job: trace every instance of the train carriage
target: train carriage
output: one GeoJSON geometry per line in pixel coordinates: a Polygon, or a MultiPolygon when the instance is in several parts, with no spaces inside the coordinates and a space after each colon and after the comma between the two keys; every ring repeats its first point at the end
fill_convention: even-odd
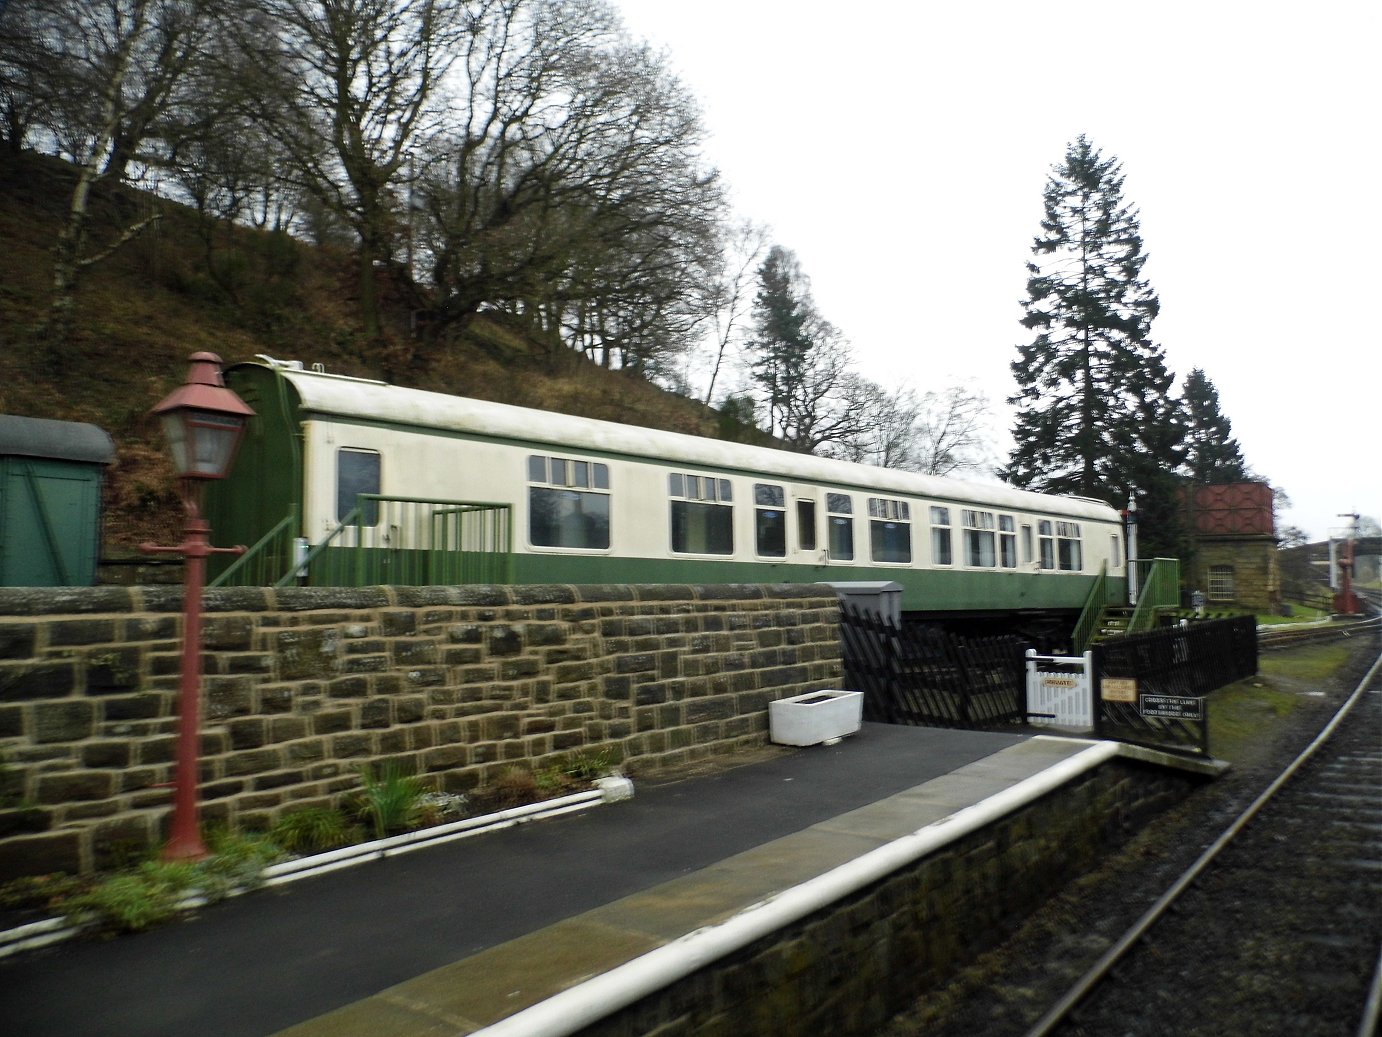
{"type": "Polygon", "coordinates": [[[225,380],[257,411],[230,478],[212,487],[207,509],[219,540],[259,545],[256,554],[275,560],[269,581],[437,583],[775,583],[892,581],[902,585],[902,610],[939,618],[1025,616],[1072,617],[1080,612],[1102,572],[1114,587],[1126,580],[1121,517],[1103,502],[936,477],[404,388],[264,359],[228,368],[225,380]],[[330,575],[321,563],[332,551],[356,560],[330,575]],[[488,559],[501,565],[459,566],[488,559]],[[281,543],[298,545],[291,557],[281,543]]]}

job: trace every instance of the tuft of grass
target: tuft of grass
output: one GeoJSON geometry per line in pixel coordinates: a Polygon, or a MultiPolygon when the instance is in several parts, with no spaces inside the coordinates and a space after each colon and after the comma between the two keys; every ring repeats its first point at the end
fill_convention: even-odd
{"type": "Polygon", "coordinates": [[[283,850],[270,838],[260,835],[248,835],[219,830],[212,833],[208,841],[211,856],[197,864],[196,888],[207,901],[216,902],[237,892],[259,888],[264,882],[264,869],[283,857],[283,850]]]}
{"type": "Polygon", "coordinates": [[[181,904],[197,885],[199,869],[195,862],[147,860],[137,870],[115,874],[91,888],[70,898],[63,903],[64,913],[70,924],[88,924],[108,933],[141,931],[168,920],[179,912],[181,904]]]}
{"type": "Polygon", "coordinates": [[[310,807],[284,815],[275,822],[270,833],[271,840],[288,853],[305,854],[334,849],[354,841],[358,831],[340,810],[323,807],[310,807]]]}

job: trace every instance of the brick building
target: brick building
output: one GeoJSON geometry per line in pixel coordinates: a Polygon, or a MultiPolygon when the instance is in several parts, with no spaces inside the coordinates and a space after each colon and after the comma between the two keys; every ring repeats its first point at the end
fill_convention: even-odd
{"type": "Polygon", "coordinates": [[[1194,537],[1196,552],[1183,573],[1187,589],[1204,591],[1210,608],[1233,608],[1262,613],[1277,610],[1281,601],[1281,586],[1274,521],[1272,488],[1265,482],[1253,482],[1210,485],[1191,485],[1182,490],[1181,501],[1186,527],[1194,537]]]}

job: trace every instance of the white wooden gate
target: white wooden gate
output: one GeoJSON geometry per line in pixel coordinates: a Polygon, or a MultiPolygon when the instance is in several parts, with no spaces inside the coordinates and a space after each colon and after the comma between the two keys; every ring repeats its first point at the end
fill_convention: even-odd
{"type": "Polygon", "coordinates": [[[1093,732],[1094,718],[1092,653],[1087,652],[1081,657],[1039,655],[1033,650],[1027,650],[1026,657],[1027,712],[1029,723],[1093,732]]]}

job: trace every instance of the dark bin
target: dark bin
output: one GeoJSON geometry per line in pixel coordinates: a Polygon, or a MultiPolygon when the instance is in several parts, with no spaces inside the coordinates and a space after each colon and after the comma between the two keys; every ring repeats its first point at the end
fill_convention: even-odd
{"type": "Polygon", "coordinates": [[[105,468],[114,458],[114,445],[108,433],[90,424],[0,415],[0,586],[88,586],[95,582],[100,549],[101,491],[105,468]]]}

